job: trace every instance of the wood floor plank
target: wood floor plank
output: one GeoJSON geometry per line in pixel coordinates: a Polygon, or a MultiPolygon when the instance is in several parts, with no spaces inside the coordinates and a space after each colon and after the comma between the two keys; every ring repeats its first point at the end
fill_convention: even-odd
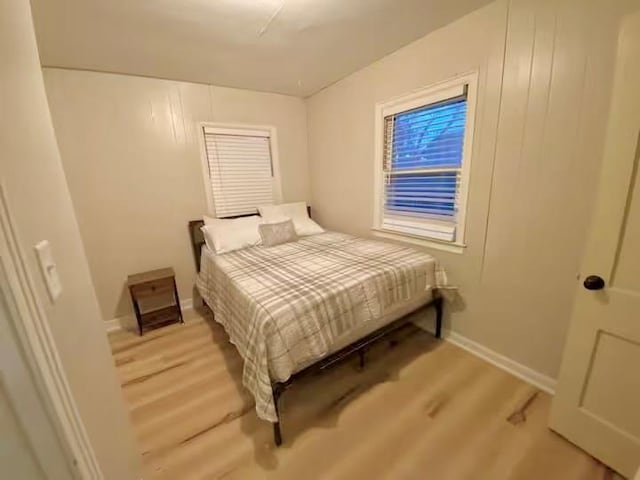
{"type": "Polygon", "coordinates": [[[283,395],[281,411],[285,442],[281,449],[273,446],[271,424],[257,419],[252,398],[241,385],[242,362],[223,330],[206,312],[189,311],[184,325],[173,325],[138,336],[133,332],[121,331],[108,335],[146,470],[145,478],[158,480],[189,479],[364,479],[413,479],[464,480],[468,479],[549,480],[604,480],[610,478],[611,470],[545,427],[552,399],[546,394],[447,342],[438,341],[412,326],[398,332],[398,344],[392,348],[383,341],[368,352],[365,370],[358,371],[355,360],[346,362],[322,374],[301,380],[283,395]]]}

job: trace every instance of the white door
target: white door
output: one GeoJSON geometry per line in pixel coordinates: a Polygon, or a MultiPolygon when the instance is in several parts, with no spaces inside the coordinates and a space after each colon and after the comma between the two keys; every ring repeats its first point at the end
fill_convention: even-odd
{"type": "Polygon", "coordinates": [[[23,342],[19,329],[19,314],[11,286],[8,280],[5,243],[0,235],[0,477],[9,479],[40,480],[71,480],[76,478],[72,457],[61,437],[53,419],[53,415],[47,404],[33,369],[35,365],[22,346],[23,342]]]}
{"type": "Polygon", "coordinates": [[[624,18],[619,40],[613,95],[598,199],[582,270],[584,288],[580,288],[577,296],[550,420],[551,428],[627,477],[632,477],[640,464],[640,180],[638,171],[640,151],[640,12],[624,18]]]}

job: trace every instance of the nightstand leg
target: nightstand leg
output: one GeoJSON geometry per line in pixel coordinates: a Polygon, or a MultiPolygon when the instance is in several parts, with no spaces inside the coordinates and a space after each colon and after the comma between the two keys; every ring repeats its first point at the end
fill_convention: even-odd
{"type": "Polygon", "coordinates": [[[179,314],[180,322],[184,325],[184,321],[183,317],[179,298],[177,287],[175,280],[174,281],[174,291],[175,299],[179,314]]]}
{"type": "Polygon", "coordinates": [[[133,305],[136,318],[138,324],[139,334],[141,337],[142,335],[142,326],[141,315],[138,303],[136,299],[133,299],[133,305]]]}

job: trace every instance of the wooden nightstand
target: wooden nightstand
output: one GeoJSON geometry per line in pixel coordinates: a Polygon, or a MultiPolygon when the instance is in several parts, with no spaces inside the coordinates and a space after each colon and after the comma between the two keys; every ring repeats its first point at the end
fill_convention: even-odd
{"type": "Polygon", "coordinates": [[[180,306],[180,302],[175,280],[175,274],[172,268],[164,268],[128,276],[127,282],[131,297],[140,335],[146,329],[179,322],[184,323],[180,306]],[[165,304],[142,312],[140,306],[140,300],[154,301],[161,300],[163,296],[171,301],[169,306],[165,304]]]}

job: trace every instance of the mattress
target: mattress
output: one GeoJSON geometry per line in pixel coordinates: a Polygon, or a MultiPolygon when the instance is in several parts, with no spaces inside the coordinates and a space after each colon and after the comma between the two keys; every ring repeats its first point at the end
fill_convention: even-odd
{"type": "Polygon", "coordinates": [[[444,286],[446,279],[444,272],[434,257],[415,249],[334,232],[327,232],[302,238],[298,241],[271,247],[253,247],[217,255],[206,248],[202,249],[201,268],[196,285],[202,297],[213,311],[215,320],[223,325],[244,361],[243,384],[255,396],[257,416],[270,421],[277,421],[272,395],[271,381],[285,381],[294,373],[396,319],[429,302],[435,289],[444,286]]]}

